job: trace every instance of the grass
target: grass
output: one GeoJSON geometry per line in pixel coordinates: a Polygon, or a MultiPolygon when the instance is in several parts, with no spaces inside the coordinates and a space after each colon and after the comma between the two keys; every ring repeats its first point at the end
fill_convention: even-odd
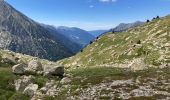
{"type": "Polygon", "coordinates": [[[110,81],[108,80],[112,81],[110,80],[122,79],[127,78],[129,77],[123,77],[126,76],[126,72],[121,69],[115,68],[108,68],[100,67],[96,67],[94,68],[82,68],[74,70],[72,70],[68,73],[70,73],[74,76],[72,77],[75,77],[72,83],[72,84],[77,85],[81,84],[83,86],[88,85],[86,84],[91,83],[93,85],[98,84],[105,80],[110,81]],[[81,83],[79,78],[76,79],[76,77],[82,77],[82,79],[86,79],[83,82],[82,81],[81,83]]]}
{"type": "Polygon", "coordinates": [[[169,34],[170,30],[169,28],[170,24],[170,16],[158,19],[157,19],[138,27],[129,30],[125,32],[118,33],[112,34],[114,33],[108,33],[99,38],[97,41],[91,44],[84,49],[82,53],[78,53],[78,54],[70,58],[62,60],[63,61],[60,62],[69,67],[76,67],[76,65],[81,66],[79,67],[94,66],[103,65],[107,64],[108,65],[112,65],[116,63],[121,64],[125,64],[123,63],[129,62],[136,58],[144,58],[146,64],[150,66],[159,67],[162,63],[166,62],[165,58],[169,56],[170,56],[169,50],[165,50],[169,48],[168,47],[164,47],[164,44],[169,43],[169,38],[170,38],[169,34]],[[158,59],[162,57],[163,56],[159,53],[164,53],[165,51],[165,56],[162,60],[158,59]],[[168,34],[164,36],[160,36],[164,34],[166,33],[168,34]],[[163,49],[159,48],[161,47],[165,49],[163,49]]]}
{"type": "MultiPolygon", "coordinates": [[[[29,97],[20,93],[18,93],[15,91],[15,87],[13,85],[14,80],[18,77],[16,76],[12,73],[11,68],[12,65],[6,64],[0,62],[0,100],[29,100],[29,97]]],[[[1,57],[0,60],[1,62],[1,57]]]]}

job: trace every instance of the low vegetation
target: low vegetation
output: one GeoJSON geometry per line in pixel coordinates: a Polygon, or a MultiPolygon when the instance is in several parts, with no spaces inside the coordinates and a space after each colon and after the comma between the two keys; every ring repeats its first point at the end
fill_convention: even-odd
{"type": "MultiPolygon", "coordinates": [[[[15,91],[15,87],[13,86],[14,80],[18,77],[14,75],[11,70],[11,65],[5,64],[0,62],[0,100],[29,100],[29,97],[23,94],[19,93],[15,91]]],[[[1,57],[0,59],[1,61],[1,57]]]]}
{"type": "Polygon", "coordinates": [[[129,30],[124,32],[118,33],[108,33],[99,38],[81,52],[74,56],[70,58],[69,58],[59,61],[59,63],[71,68],[77,67],[105,66],[110,66],[115,67],[115,66],[119,67],[123,64],[126,66],[130,65],[134,60],[135,59],[143,59],[145,64],[149,67],[158,67],[166,65],[169,61],[170,55],[169,49],[170,43],[169,45],[170,29],[170,16],[168,16],[161,18],[157,18],[143,25],[129,30]],[[120,66],[116,66],[119,65],[120,63],[120,66]]]}

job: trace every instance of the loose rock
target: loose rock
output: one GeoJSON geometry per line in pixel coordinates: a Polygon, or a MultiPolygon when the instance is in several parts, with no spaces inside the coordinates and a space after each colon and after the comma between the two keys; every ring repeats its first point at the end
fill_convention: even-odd
{"type": "Polygon", "coordinates": [[[16,64],[18,65],[14,65],[12,68],[12,72],[15,74],[22,75],[24,74],[26,70],[25,69],[27,66],[24,64],[16,64]]]}
{"type": "Polygon", "coordinates": [[[34,80],[35,80],[33,76],[23,76],[19,79],[14,81],[14,83],[16,91],[18,91],[23,92],[28,85],[35,82],[34,80]]]}
{"type": "Polygon", "coordinates": [[[33,97],[36,92],[38,88],[38,85],[36,84],[30,84],[24,89],[23,93],[29,95],[31,97],[33,97]]]}
{"type": "Polygon", "coordinates": [[[43,71],[42,65],[40,61],[37,60],[33,60],[29,62],[28,65],[28,71],[32,72],[43,71]]]}

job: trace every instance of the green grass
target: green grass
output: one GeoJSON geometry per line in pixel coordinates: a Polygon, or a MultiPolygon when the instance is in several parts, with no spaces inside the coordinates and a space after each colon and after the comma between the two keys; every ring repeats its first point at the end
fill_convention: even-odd
{"type": "MultiPolygon", "coordinates": [[[[18,93],[15,91],[15,87],[13,85],[15,79],[17,79],[17,76],[16,76],[12,73],[11,68],[12,65],[8,64],[5,64],[0,62],[0,100],[29,100],[29,97],[20,93],[18,93]]],[[[1,58],[0,56],[0,60],[1,62],[1,58]]]]}

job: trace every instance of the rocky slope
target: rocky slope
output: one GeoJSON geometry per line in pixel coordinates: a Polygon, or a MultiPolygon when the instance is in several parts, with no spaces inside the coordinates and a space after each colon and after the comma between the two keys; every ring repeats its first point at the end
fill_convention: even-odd
{"type": "Polygon", "coordinates": [[[62,66],[57,65],[56,63],[47,61],[48,60],[43,60],[29,56],[16,53],[9,51],[1,51],[0,56],[0,99],[3,100],[83,100],[111,100],[116,99],[137,100],[155,100],[159,99],[164,100],[170,100],[170,79],[169,81],[170,75],[169,68],[161,69],[150,69],[143,71],[139,71],[133,72],[127,69],[121,69],[108,67],[108,68],[104,67],[86,68],[81,68],[69,70],[65,70],[62,66]]]}
{"type": "Polygon", "coordinates": [[[168,67],[169,65],[169,58],[170,54],[169,49],[170,43],[169,45],[170,29],[170,16],[165,16],[167,17],[159,18],[155,19],[150,22],[146,23],[143,25],[126,31],[121,33],[114,33],[114,34],[110,32],[96,40],[93,44],[90,45],[86,48],[80,53],[73,57],[61,61],[59,62],[65,65],[65,66],[74,68],[76,67],[80,67],[95,66],[97,67],[102,66],[109,67],[109,66],[113,67],[130,68],[135,70],[144,69],[150,67],[161,67],[159,68],[168,67]]]}
{"type": "Polygon", "coordinates": [[[45,58],[51,60],[56,60],[71,56],[71,55],[75,54],[73,52],[68,49],[70,48],[65,47],[65,45],[59,40],[54,37],[50,32],[40,25],[34,21],[24,15],[12,7],[7,3],[3,0],[1,0],[0,3],[0,48],[3,49],[8,49],[13,51],[31,55],[34,56],[40,57],[41,58],[45,58]]]}

